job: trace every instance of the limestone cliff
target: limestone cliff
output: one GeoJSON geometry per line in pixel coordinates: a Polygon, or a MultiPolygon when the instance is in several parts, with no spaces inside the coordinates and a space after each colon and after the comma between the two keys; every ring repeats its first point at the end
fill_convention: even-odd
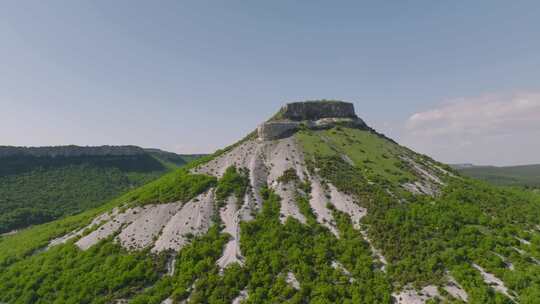
{"type": "Polygon", "coordinates": [[[260,140],[272,140],[286,137],[294,133],[302,126],[312,129],[325,129],[340,125],[363,129],[369,129],[365,122],[355,114],[354,105],[351,103],[339,101],[329,101],[324,100],[320,101],[310,101],[289,103],[282,107],[278,113],[271,119],[258,127],[258,135],[260,140]]]}
{"type": "Polygon", "coordinates": [[[283,118],[296,121],[309,120],[318,120],[324,118],[358,118],[355,113],[353,104],[351,103],[339,101],[326,101],[317,101],[295,102],[286,104],[280,111],[283,118]]]}

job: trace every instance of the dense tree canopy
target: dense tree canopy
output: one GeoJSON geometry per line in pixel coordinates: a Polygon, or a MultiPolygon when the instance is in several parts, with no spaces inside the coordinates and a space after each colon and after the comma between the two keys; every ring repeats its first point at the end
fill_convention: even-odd
{"type": "Polygon", "coordinates": [[[176,168],[178,164],[185,164],[180,155],[162,152],[153,156],[149,154],[97,156],[75,156],[71,157],[61,156],[50,157],[44,156],[18,156],[0,157],[0,233],[3,233],[41,223],[96,207],[129,190],[145,184],[172,169],[176,168]],[[156,158],[165,156],[168,158],[156,158]]]}

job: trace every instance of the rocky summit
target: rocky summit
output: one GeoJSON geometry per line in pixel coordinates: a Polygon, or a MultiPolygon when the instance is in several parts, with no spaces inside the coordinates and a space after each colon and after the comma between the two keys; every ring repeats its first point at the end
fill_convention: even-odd
{"type": "Polygon", "coordinates": [[[260,140],[270,140],[277,139],[289,136],[303,127],[311,129],[326,129],[341,125],[362,129],[368,129],[367,125],[355,113],[353,103],[338,101],[307,101],[305,102],[299,102],[289,103],[282,107],[278,113],[271,119],[258,127],[258,135],[260,140]]]}
{"type": "Polygon", "coordinates": [[[309,120],[318,120],[324,118],[357,118],[355,113],[353,104],[348,102],[338,101],[308,101],[304,102],[297,102],[289,103],[282,107],[278,115],[280,115],[284,118],[296,121],[309,120]]]}
{"type": "Polygon", "coordinates": [[[357,116],[351,103],[331,101],[289,103],[242,140],[121,196],[98,208],[0,238],[0,302],[15,303],[372,303],[538,303],[540,296],[540,198],[536,193],[516,189],[498,188],[460,175],[450,167],[400,145],[370,128],[357,116]]]}

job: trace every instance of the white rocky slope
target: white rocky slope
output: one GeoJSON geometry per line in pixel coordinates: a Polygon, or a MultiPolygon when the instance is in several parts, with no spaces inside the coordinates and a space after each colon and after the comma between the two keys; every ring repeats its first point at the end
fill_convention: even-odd
{"type": "Polygon", "coordinates": [[[69,233],[65,235],[52,240],[49,242],[48,247],[49,248],[53,246],[65,243],[70,240],[74,238],[82,236],[87,229],[90,229],[95,226],[98,226],[110,220],[114,216],[118,215],[119,210],[117,207],[110,212],[102,214],[93,219],[90,224],[78,230],[69,233]]]}
{"type": "Polygon", "coordinates": [[[214,198],[213,191],[209,190],[193,199],[184,205],[180,211],[175,214],[165,226],[159,237],[152,248],[152,252],[157,252],[170,249],[178,252],[183,246],[189,242],[190,238],[201,235],[207,232],[212,223],[211,218],[214,212],[214,198]]]}
{"type": "Polygon", "coordinates": [[[291,183],[283,183],[278,180],[288,169],[293,169],[301,181],[311,180],[310,204],[319,222],[337,236],[339,235],[331,212],[327,206],[330,202],[334,203],[338,209],[349,214],[356,225],[365,213],[364,209],[355,204],[350,196],[341,193],[334,187],[332,193],[322,185],[320,178],[308,175],[302,151],[296,142],[294,135],[283,139],[267,141],[262,141],[254,139],[246,141],[211,161],[192,170],[193,173],[208,174],[221,177],[229,165],[248,169],[251,189],[244,202],[239,214],[234,214],[229,206],[222,214],[222,218],[226,224],[224,231],[232,235],[232,239],[227,245],[223,256],[219,261],[219,265],[224,267],[232,262],[242,260],[238,245],[239,239],[239,230],[232,227],[237,224],[226,225],[229,222],[247,221],[251,219],[244,210],[253,213],[257,212],[261,204],[259,196],[261,188],[266,185],[275,191],[282,198],[280,211],[282,223],[289,217],[295,218],[302,223],[306,222],[305,217],[300,211],[296,201],[297,188],[291,183]],[[256,203],[251,203],[251,199],[256,203]]]}
{"type": "Polygon", "coordinates": [[[300,283],[297,279],[294,273],[292,272],[288,272],[285,280],[291,287],[297,290],[300,290],[300,283]]]}
{"type": "Polygon", "coordinates": [[[360,222],[363,217],[367,214],[367,209],[362,207],[358,205],[353,197],[349,195],[339,191],[335,186],[330,183],[328,183],[329,190],[332,204],[340,211],[350,215],[354,228],[358,230],[360,229],[360,222]]]}
{"type": "Polygon", "coordinates": [[[74,243],[82,250],[86,250],[102,240],[117,234],[114,240],[129,250],[137,250],[152,247],[152,252],[158,252],[170,249],[178,251],[189,241],[190,237],[200,235],[206,232],[211,225],[211,218],[214,211],[213,190],[209,190],[184,204],[177,202],[165,204],[156,204],[134,207],[121,211],[117,207],[111,212],[96,217],[91,224],[83,228],[51,241],[49,247],[64,243],[76,237],[82,237],[74,243]],[[86,235],[82,236],[87,229],[91,229],[96,226],[98,227],[86,235]]]}
{"type": "Polygon", "coordinates": [[[413,171],[419,178],[419,180],[413,182],[409,182],[402,185],[404,188],[414,194],[424,194],[434,196],[438,194],[442,185],[445,185],[435,172],[443,174],[448,174],[448,172],[436,165],[428,162],[427,161],[426,165],[419,163],[409,157],[402,156],[401,159],[410,166],[413,171]]]}
{"type": "Polygon", "coordinates": [[[226,204],[220,211],[220,216],[225,228],[222,230],[232,236],[229,241],[226,245],[221,258],[217,262],[221,269],[224,268],[230,264],[235,263],[243,264],[242,257],[240,251],[240,245],[239,241],[240,229],[239,225],[240,223],[241,215],[239,212],[237,205],[237,201],[234,196],[230,196],[226,202],[226,204]]]}
{"type": "Polygon", "coordinates": [[[121,231],[122,232],[118,235],[118,239],[123,247],[131,249],[141,249],[150,246],[163,228],[169,221],[182,207],[182,203],[171,203],[167,204],[157,205],[151,207],[138,218],[121,231]]]}
{"type": "MultiPolygon", "coordinates": [[[[51,246],[62,243],[76,237],[81,237],[75,244],[85,251],[101,240],[116,235],[115,240],[124,247],[130,250],[149,248],[155,253],[167,250],[178,251],[194,237],[206,233],[212,224],[212,217],[217,211],[224,226],[223,231],[232,236],[225,247],[222,256],[217,262],[221,269],[233,263],[243,264],[243,258],[240,248],[240,221],[250,221],[262,206],[261,189],[267,186],[275,191],[282,199],[280,211],[281,221],[285,222],[289,218],[293,218],[305,224],[307,219],[298,206],[296,201],[298,193],[309,196],[309,204],[319,223],[327,228],[338,238],[339,232],[328,204],[333,204],[336,209],[349,215],[355,228],[359,230],[362,217],[366,215],[367,210],[359,205],[353,197],[341,192],[333,185],[328,183],[315,174],[309,174],[303,153],[294,136],[272,140],[248,139],[210,161],[192,169],[191,173],[206,174],[220,178],[230,166],[247,169],[249,179],[249,186],[243,200],[239,202],[232,196],[220,210],[216,210],[213,188],[186,203],[176,202],[131,208],[121,211],[115,208],[114,212],[97,217],[90,226],[100,226],[87,235],[83,236],[83,228],[51,242],[51,246]],[[311,193],[300,193],[297,185],[290,181],[281,181],[280,177],[288,170],[293,170],[301,182],[309,182],[311,186],[311,193]]],[[[434,173],[435,169],[423,167],[409,158],[405,160],[417,171],[422,180],[413,190],[424,189],[416,192],[434,194],[442,182],[434,173]]],[[[375,258],[386,264],[383,254],[372,246],[375,258]]],[[[362,235],[368,240],[365,231],[362,235]]]]}
{"type": "Polygon", "coordinates": [[[337,237],[339,237],[339,233],[336,227],[335,221],[331,211],[327,206],[330,201],[319,177],[312,177],[311,190],[312,188],[311,194],[310,205],[313,211],[317,218],[318,222],[325,226],[337,237]]]}
{"type": "Polygon", "coordinates": [[[406,288],[398,293],[394,293],[393,296],[395,300],[395,303],[400,304],[425,304],[428,300],[438,298],[440,297],[437,287],[433,285],[430,285],[425,287],[418,291],[412,288],[406,288]]]}
{"type": "MultiPolygon", "coordinates": [[[[408,286],[398,293],[398,292],[393,293],[392,295],[396,304],[424,304],[430,300],[439,300],[435,303],[447,303],[448,297],[441,294],[438,287],[434,285],[428,285],[418,290],[415,289],[410,286],[408,286]]],[[[448,284],[442,287],[453,299],[459,300],[464,302],[468,302],[468,295],[461,286],[457,283],[453,277],[449,276],[448,279],[448,284]]]]}
{"type": "Polygon", "coordinates": [[[240,293],[234,300],[233,298],[232,304],[238,304],[242,303],[242,301],[246,300],[248,297],[248,291],[245,289],[240,292],[240,293]]]}
{"type": "MultiPolygon", "coordinates": [[[[134,207],[121,211],[117,209],[112,213],[97,217],[90,226],[52,241],[51,246],[65,242],[71,238],[81,237],[75,244],[84,250],[102,240],[115,235],[114,240],[130,251],[151,248],[153,253],[167,250],[178,251],[194,237],[206,233],[212,224],[212,217],[216,211],[224,225],[223,231],[231,235],[231,239],[226,245],[222,256],[217,263],[222,269],[233,263],[242,263],[243,259],[240,248],[240,222],[251,220],[262,207],[261,189],[267,186],[276,192],[281,198],[280,218],[283,223],[290,217],[306,224],[306,216],[301,212],[296,200],[299,194],[309,196],[309,204],[319,223],[327,228],[338,238],[339,232],[328,204],[333,204],[336,209],[349,215],[355,228],[359,230],[362,217],[366,215],[367,210],[359,205],[353,197],[341,192],[333,185],[326,182],[315,173],[309,174],[302,150],[296,141],[296,137],[292,135],[284,138],[265,140],[254,138],[247,139],[206,163],[192,169],[191,173],[206,174],[220,178],[230,166],[246,169],[249,177],[249,186],[243,200],[239,202],[233,197],[229,198],[223,208],[217,210],[212,189],[185,203],[175,202],[134,207]],[[287,170],[293,170],[300,182],[309,182],[311,186],[311,193],[301,193],[294,181],[279,180],[287,170]],[[84,236],[84,230],[93,226],[98,228],[84,236]]],[[[443,183],[437,175],[438,168],[422,165],[410,158],[403,158],[420,178],[417,183],[403,185],[412,192],[434,195],[443,183]]],[[[386,264],[384,255],[373,247],[374,257],[386,264]]],[[[366,239],[367,234],[362,233],[366,239]]]]}
{"type": "MultiPolygon", "coordinates": [[[[302,223],[306,223],[306,218],[300,211],[296,201],[298,187],[292,182],[281,182],[280,179],[287,170],[293,170],[301,182],[310,181],[312,193],[301,193],[310,196],[309,203],[318,221],[339,238],[339,233],[328,204],[333,204],[337,209],[350,215],[355,228],[359,229],[360,220],[366,214],[366,210],[358,205],[351,196],[340,192],[335,186],[326,184],[317,176],[309,176],[303,154],[294,136],[280,139],[265,141],[257,139],[246,140],[229,151],[204,164],[192,169],[193,173],[206,174],[221,177],[229,166],[247,169],[250,186],[242,202],[236,202],[236,198],[230,198],[218,213],[224,225],[224,231],[231,235],[231,239],[226,245],[223,255],[217,262],[222,269],[232,263],[243,263],[239,245],[240,237],[239,225],[241,221],[250,221],[262,206],[261,190],[265,185],[274,190],[282,199],[280,212],[282,223],[289,217],[296,219],[302,223]]],[[[85,250],[102,240],[117,234],[114,240],[129,250],[138,250],[150,247],[153,253],[168,250],[179,251],[193,237],[205,233],[212,224],[212,217],[217,210],[212,189],[185,203],[175,202],[134,207],[122,211],[115,209],[112,213],[99,216],[89,226],[52,241],[51,246],[65,242],[75,237],[81,237],[75,244],[85,250]],[[83,237],[83,231],[92,226],[99,227],[83,237]]]]}
{"type": "Polygon", "coordinates": [[[295,218],[305,225],[306,219],[304,215],[300,211],[298,206],[296,202],[296,198],[297,194],[296,185],[290,182],[291,183],[277,183],[274,190],[281,198],[280,219],[283,224],[288,217],[295,218]]]}
{"type": "Polygon", "coordinates": [[[195,168],[192,172],[213,175],[217,177],[221,177],[229,165],[248,169],[251,189],[244,202],[242,208],[248,212],[241,214],[235,214],[228,203],[226,209],[221,212],[225,227],[224,231],[232,235],[232,239],[227,245],[223,255],[218,263],[222,268],[233,262],[241,261],[242,257],[239,251],[239,231],[235,227],[239,221],[250,220],[246,213],[254,213],[258,211],[260,204],[260,187],[267,185],[275,191],[282,199],[280,212],[282,223],[289,217],[295,218],[302,223],[306,222],[305,216],[301,213],[296,202],[296,188],[290,183],[283,183],[278,180],[288,169],[293,169],[301,181],[311,180],[310,204],[319,222],[338,237],[338,232],[331,212],[326,205],[331,202],[335,205],[337,209],[350,215],[356,228],[366,211],[353,202],[351,197],[338,191],[335,187],[325,188],[318,177],[312,177],[308,175],[303,155],[294,137],[295,136],[269,141],[248,140],[230,150],[230,151],[199,167],[195,168]],[[250,200],[256,202],[251,204],[250,200]]]}
{"type": "Polygon", "coordinates": [[[81,249],[86,250],[100,241],[107,238],[112,235],[123,227],[131,223],[143,215],[147,212],[153,207],[151,206],[146,206],[144,207],[139,207],[131,208],[114,216],[98,228],[87,235],[78,240],[75,244],[81,249]]]}
{"type": "Polygon", "coordinates": [[[477,264],[473,264],[472,266],[479,271],[486,284],[487,284],[497,291],[500,292],[505,295],[509,298],[513,300],[514,300],[514,296],[512,295],[510,290],[507,288],[502,280],[498,278],[494,275],[488,272],[483,268],[477,264]]]}
{"type": "Polygon", "coordinates": [[[468,301],[468,295],[461,285],[451,276],[449,276],[448,279],[448,283],[444,288],[450,295],[456,299],[466,302],[468,301]]]}
{"type": "Polygon", "coordinates": [[[213,175],[217,177],[222,176],[228,166],[233,165],[240,168],[246,168],[249,172],[251,188],[255,198],[262,186],[267,185],[281,197],[281,217],[283,222],[288,217],[293,217],[303,223],[306,221],[305,217],[300,211],[297,205],[295,196],[297,191],[291,183],[284,184],[278,180],[288,169],[293,169],[298,177],[302,181],[310,180],[312,191],[310,195],[310,204],[319,222],[325,226],[337,236],[338,232],[331,211],[327,208],[328,203],[333,203],[339,210],[349,214],[356,226],[366,211],[357,205],[350,196],[340,192],[334,187],[325,187],[318,176],[309,176],[303,154],[294,137],[294,135],[286,138],[268,141],[248,140],[217,158],[193,170],[193,172],[213,175]]]}
{"type": "Polygon", "coordinates": [[[283,139],[264,142],[261,144],[265,163],[268,169],[267,184],[271,188],[281,197],[281,206],[280,211],[282,223],[288,216],[295,218],[301,222],[306,224],[306,219],[299,209],[296,203],[296,197],[297,191],[294,183],[285,183],[279,182],[279,178],[283,175],[286,170],[293,169],[298,177],[302,181],[306,179],[306,170],[303,156],[293,136],[283,139]]]}

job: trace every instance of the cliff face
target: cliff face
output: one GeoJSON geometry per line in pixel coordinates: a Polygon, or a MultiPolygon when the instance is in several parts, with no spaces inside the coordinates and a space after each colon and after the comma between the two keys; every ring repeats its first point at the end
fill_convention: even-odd
{"type": "Polygon", "coordinates": [[[307,101],[305,102],[296,102],[287,104],[283,106],[276,116],[269,121],[262,124],[258,127],[258,135],[260,140],[271,140],[278,139],[289,136],[298,130],[301,125],[311,129],[326,129],[334,126],[339,125],[363,129],[370,129],[355,113],[353,103],[338,101],[307,101]]]}
{"type": "Polygon", "coordinates": [[[300,123],[293,121],[277,121],[273,122],[269,122],[261,124],[257,129],[258,133],[259,139],[264,140],[271,140],[289,136],[298,130],[300,123]]]}
{"type": "Polygon", "coordinates": [[[337,101],[309,101],[305,102],[297,102],[286,104],[281,111],[284,118],[296,121],[309,120],[316,120],[324,118],[357,118],[355,113],[353,104],[352,103],[337,101]]]}

